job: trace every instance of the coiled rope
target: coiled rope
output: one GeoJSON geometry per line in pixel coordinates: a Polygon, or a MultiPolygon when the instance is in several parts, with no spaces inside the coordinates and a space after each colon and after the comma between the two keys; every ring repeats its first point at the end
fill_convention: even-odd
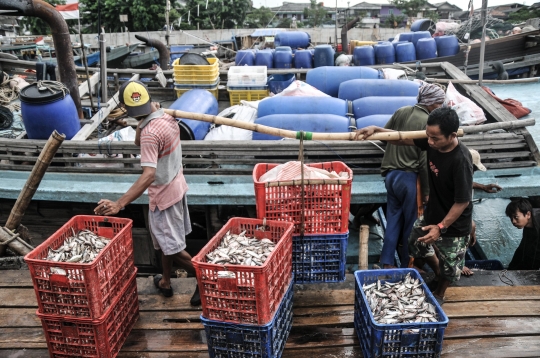
{"type": "Polygon", "coordinates": [[[10,86],[10,79],[8,74],[4,72],[2,72],[2,81],[0,84],[0,104],[7,104],[19,97],[19,90],[17,86],[14,86],[12,89],[10,86]]]}
{"type": "Polygon", "coordinates": [[[42,91],[43,90],[47,90],[54,94],[61,91],[63,93],[63,97],[70,93],[68,89],[63,83],[56,81],[45,80],[41,80],[37,82],[37,86],[38,90],[42,91]]]}

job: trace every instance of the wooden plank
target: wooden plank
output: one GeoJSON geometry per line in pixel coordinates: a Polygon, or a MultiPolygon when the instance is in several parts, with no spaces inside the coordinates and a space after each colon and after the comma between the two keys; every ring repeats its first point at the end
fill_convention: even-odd
{"type": "Polygon", "coordinates": [[[525,336],[523,337],[507,337],[485,338],[464,339],[450,340],[444,340],[443,345],[443,349],[441,357],[456,358],[488,357],[493,358],[524,357],[538,357],[540,350],[540,338],[537,336],[525,336]]]}
{"type": "MultiPolygon", "coordinates": [[[[89,93],[88,82],[86,79],[79,87],[79,97],[81,98],[88,93],[89,93]]],[[[90,84],[92,88],[99,82],[99,73],[94,73],[90,78],[90,84]]]]}
{"type": "MultiPolygon", "coordinates": [[[[86,139],[99,125],[109,114],[113,110],[115,109],[119,102],[119,91],[108,101],[108,107],[100,109],[92,118],[92,124],[85,124],[79,131],[70,141],[85,141],[86,139]]],[[[136,74],[129,80],[138,80],[140,75],[136,74]]]]}

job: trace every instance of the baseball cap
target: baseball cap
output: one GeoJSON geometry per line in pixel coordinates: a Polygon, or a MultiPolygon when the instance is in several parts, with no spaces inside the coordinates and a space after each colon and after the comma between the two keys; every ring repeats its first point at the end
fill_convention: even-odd
{"type": "Polygon", "coordinates": [[[121,103],[125,105],[128,115],[132,117],[136,117],[148,115],[152,112],[151,103],[151,98],[145,85],[138,81],[131,81],[123,83],[119,90],[119,99],[121,103]]]}
{"type": "Polygon", "coordinates": [[[470,152],[472,157],[472,162],[478,169],[482,171],[486,171],[487,170],[485,166],[481,163],[481,160],[480,155],[478,151],[473,149],[469,149],[470,152]]]}

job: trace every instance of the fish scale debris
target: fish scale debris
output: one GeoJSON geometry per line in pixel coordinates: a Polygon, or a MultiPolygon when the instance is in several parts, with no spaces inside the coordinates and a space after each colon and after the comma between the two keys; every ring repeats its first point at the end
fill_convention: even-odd
{"type": "Polygon", "coordinates": [[[57,249],[48,248],[48,255],[44,260],[56,262],[79,263],[91,263],[107,245],[111,240],[101,236],[100,236],[88,230],[82,230],[77,233],[72,229],[73,236],[66,238],[61,246],[57,249]]]}
{"type": "Polygon", "coordinates": [[[419,279],[414,279],[408,274],[403,280],[394,283],[378,281],[367,285],[365,283],[362,288],[367,298],[368,304],[377,323],[384,324],[415,323],[434,322],[438,322],[438,316],[434,305],[426,301],[426,296],[419,279]]]}
{"type": "Polygon", "coordinates": [[[228,264],[252,266],[262,266],[266,260],[275,249],[276,243],[266,238],[260,240],[258,239],[245,236],[246,230],[239,234],[231,234],[229,230],[221,241],[219,246],[213,251],[206,255],[208,262],[214,264],[228,264]]]}

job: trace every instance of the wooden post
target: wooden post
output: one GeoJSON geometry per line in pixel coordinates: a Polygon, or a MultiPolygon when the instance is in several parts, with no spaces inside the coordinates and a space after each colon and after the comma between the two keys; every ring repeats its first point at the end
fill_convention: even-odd
{"type": "Polygon", "coordinates": [[[367,225],[361,225],[359,237],[359,270],[367,270],[368,268],[368,250],[369,230],[369,226],[367,225]]]}

